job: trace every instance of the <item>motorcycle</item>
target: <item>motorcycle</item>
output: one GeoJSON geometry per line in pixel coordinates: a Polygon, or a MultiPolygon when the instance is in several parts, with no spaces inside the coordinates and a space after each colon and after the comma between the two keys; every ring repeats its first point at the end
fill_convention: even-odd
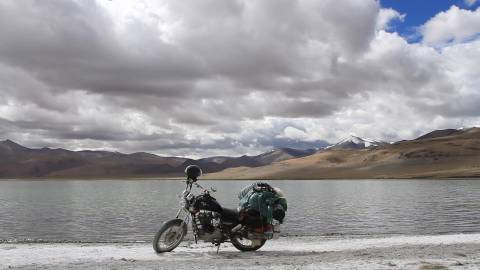
{"type": "Polygon", "coordinates": [[[223,208],[211,194],[211,192],[217,192],[212,187],[209,191],[197,183],[197,177],[201,175],[201,170],[198,166],[192,165],[186,168],[187,177],[185,190],[181,194],[181,208],[179,209],[175,218],[163,224],[154,237],[153,246],[154,250],[158,253],[169,252],[175,249],[182,241],[187,233],[188,224],[190,223],[194,238],[195,244],[199,240],[211,243],[217,246],[217,253],[221,243],[229,242],[236,248],[241,251],[255,251],[262,247],[268,239],[279,238],[279,221],[264,225],[259,219],[261,217],[248,217],[248,213],[234,209],[223,208]],[[192,188],[195,187],[201,190],[200,195],[194,195],[192,188]]]}

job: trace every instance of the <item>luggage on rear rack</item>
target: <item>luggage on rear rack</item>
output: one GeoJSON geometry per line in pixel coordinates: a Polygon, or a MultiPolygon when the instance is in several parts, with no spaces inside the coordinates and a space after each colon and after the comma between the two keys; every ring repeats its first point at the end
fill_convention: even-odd
{"type": "Polygon", "coordinates": [[[243,188],[239,194],[239,200],[240,214],[245,224],[253,225],[255,224],[260,225],[273,224],[274,219],[281,223],[282,223],[287,209],[287,202],[281,190],[277,188],[275,188],[264,182],[257,182],[243,188]]]}

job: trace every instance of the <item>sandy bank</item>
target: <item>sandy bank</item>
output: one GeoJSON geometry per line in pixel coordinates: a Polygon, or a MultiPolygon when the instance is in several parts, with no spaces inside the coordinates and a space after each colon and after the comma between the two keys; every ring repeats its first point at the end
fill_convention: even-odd
{"type": "Polygon", "coordinates": [[[222,246],[219,253],[211,245],[186,243],[173,252],[159,255],[155,254],[149,243],[103,244],[0,244],[0,269],[335,269],[480,269],[480,234],[462,234],[458,235],[422,236],[399,236],[383,238],[348,239],[327,239],[316,237],[290,237],[268,242],[261,250],[253,253],[243,253],[236,250],[227,243],[222,246]]]}

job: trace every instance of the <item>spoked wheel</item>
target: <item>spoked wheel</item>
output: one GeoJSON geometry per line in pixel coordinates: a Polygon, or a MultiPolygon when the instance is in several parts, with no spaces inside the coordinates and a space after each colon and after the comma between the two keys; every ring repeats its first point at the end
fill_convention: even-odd
{"type": "Polygon", "coordinates": [[[239,235],[235,235],[231,237],[231,242],[235,248],[236,248],[241,251],[255,251],[262,247],[265,243],[266,239],[251,240],[243,237],[239,235]]]}
{"type": "Polygon", "coordinates": [[[180,243],[183,239],[187,232],[187,225],[183,220],[179,219],[173,219],[164,224],[156,234],[153,242],[153,246],[154,250],[158,253],[169,252],[176,248],[180,243]]]}

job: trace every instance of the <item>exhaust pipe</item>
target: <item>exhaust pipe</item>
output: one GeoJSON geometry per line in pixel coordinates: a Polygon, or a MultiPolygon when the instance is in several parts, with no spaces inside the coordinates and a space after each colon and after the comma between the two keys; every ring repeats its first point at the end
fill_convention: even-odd
{"type": "Polygon", "coordinates": [[[242,226],[243,225],[240,224],[236,225],[236,226],[232,228],[231,232],[234,232],[232,233],[236,232],[242,228],[242,226]]]}

